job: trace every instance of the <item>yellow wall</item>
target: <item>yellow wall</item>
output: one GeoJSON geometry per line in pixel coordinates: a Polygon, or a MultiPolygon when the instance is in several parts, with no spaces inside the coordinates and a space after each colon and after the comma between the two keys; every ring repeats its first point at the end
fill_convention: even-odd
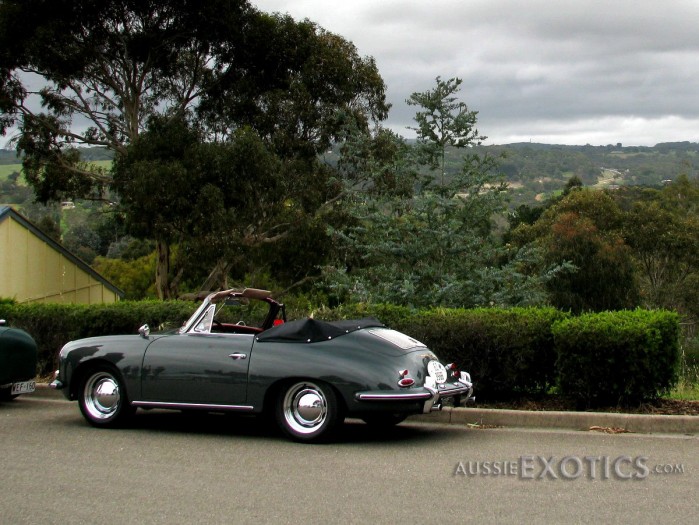
{"type": "Polygon", "coordinates": [[[63,254],[56,250],[18,222],[9,217],[0,223],[0,297],[13,298],[19,302],[84,303],[88,304],[116,302],[119,297],[101,282],[75,264],[63,254]]]}

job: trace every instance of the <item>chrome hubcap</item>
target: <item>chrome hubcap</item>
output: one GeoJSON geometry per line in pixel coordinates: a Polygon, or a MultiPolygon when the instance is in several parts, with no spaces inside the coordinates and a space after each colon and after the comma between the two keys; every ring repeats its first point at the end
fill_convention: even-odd
{"type": "Polygon", "coordinates": [[[325,422],[327,415],[327,401],[322,391],[317,385],[310,383],[300,383],[288,389],[283,402],[284,417],[288,425],[294,430],[299,433],[308,434],[315,432],[325,422]]]}
{"type": "Polygon", "coordinates": [[[117,411],[119,407],[121,399],[119,386],[115,378],[111,374],[104,372],[95,374],[86,382],[84,392],[85,406],[90,415],[96,419],[107,419],[113,416],[117,411]]]}

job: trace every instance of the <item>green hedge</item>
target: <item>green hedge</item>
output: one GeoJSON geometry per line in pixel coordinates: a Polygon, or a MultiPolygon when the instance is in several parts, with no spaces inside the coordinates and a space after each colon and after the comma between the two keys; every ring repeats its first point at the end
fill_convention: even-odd
{"type": "MultiPolygon", "coordinates": [[[[676,314],[664,311],[629,311],[588,314],[575,317],[551,308],[426,309],[418,310],[388,305],[351,305],[333,309],[321,309],[310,313],[317,319],[333,320],[374,316],[390,327],[405,333],[425,343],[445,362],[455,362],[460,368],[469,372],[476,384],[478,398],[487,400],[511,398],[546,393],[557,384],[564,395],[570,396],[585,406],[636,402],[657,397],[670,389],[676,380],[679,357],[679,319],[676,314]]],[[[136,334],[139,326],[147,322],[153,330],[179,327],[199,304],[179,301],[165,302],[150,301],[118,303],[98,306],[38,304],[20,305],[0,301],[0,317],[32,334],[39,348],[38,375],[47,376],[55,369],[58,350],[68,341],[86,337],[110,334],[136,334]]],[[[305,314],[289,312],[290,318],[298,318],[305,314]]]]}
{"type": "Polygon", "coordinates": [[[588,314],[567,319],[553,325],[552,330],[558,355],[557,366],[561,393],[572,397],[584,406],[596,406],[637,403],[643,400],[656,398],[670,390],[676,381],[679,361],[679,316],[673,312],[637,310],[588,314]]]}
{"type": "Polygon", "coordinates": [[[511,398],[523,395],[534,395],[546,393],[556,382],[555,351],[551,329],[553,323],[566,317],[564,313],[551,308],[520,308],[504,309],[495,308],[489,309],[457,310],[436,310],[424,313],[415,325],[414,337],[421,340],[437,353],[441,360],[456,363],[460,368],[468,371],[477,385],[478,395],[487,399],[511,398]]]}

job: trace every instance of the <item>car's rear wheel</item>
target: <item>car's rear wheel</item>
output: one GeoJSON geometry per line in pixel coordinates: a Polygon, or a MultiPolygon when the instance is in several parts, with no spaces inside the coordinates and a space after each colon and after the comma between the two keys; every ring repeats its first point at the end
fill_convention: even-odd
{"type": "Polygon", "coordinates": [[[80,388],[79,395],[79,403],[82,414],[90,424],[99,427],[106,427],[117,426],[129,418],[136,411],[129,403],[125,387],[117,373],[108,368],[95,368],[86,374],[80,388]]]}
{"type": "Polygon", "coordinates": [[[342,419],[336,394],[330,386],[319,382],[302,381],[291,384],[285,388],[281,389],[275,410],[277,422],[283,432],[294,440],[305,442],[318,441],[327,438],[342,419]]]}

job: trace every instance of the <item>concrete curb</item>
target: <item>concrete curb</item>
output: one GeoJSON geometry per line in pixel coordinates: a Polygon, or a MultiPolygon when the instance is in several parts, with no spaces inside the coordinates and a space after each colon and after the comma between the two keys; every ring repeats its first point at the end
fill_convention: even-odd
{"type": "Polygon", "coordinates": [[[587,430],[594,426],[612,429],[621,429],[635,433],[662,433],[699,434],[699,416],[630,414],[620,413],[544,411],[535,411],[446,407],[441,411],[410,418],[417,421],[446,424],[481,426],[516,427],[531,427],[552,429],[587,430]]]}

